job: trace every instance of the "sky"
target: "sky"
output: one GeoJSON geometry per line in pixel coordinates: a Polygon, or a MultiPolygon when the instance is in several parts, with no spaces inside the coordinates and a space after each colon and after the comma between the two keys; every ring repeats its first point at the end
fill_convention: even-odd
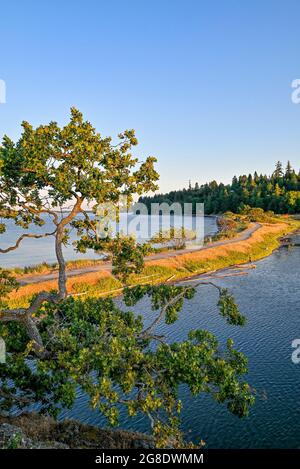
{"type": "Polygon", "coordinates": [[[189,181],[203,183],[210,180],[229,182],[233,175],[255,172],[270,174],[277,160],[286,162],[289,158],[296,170],[300,169],[300,105],[292,103],[292,81],[300,77],[299,30],[300,2],[296,0],[221,0],[217,1],[193,0],[125,0],[45,1],[11,0],[0,4],[0,79],[6,83],[6,103],[0,104],[0,139],[5,134],[16,140],[20,134],[20,123],[25,119],[35,126],[54,120],[62,125],[67,122],[71,105],[78,107],[103,136],[114,136],[128,128],[134,128],[139,141],[136,153],[140,160],[152,154],[157,157],[161,192],[188,186],[189,181]]]}

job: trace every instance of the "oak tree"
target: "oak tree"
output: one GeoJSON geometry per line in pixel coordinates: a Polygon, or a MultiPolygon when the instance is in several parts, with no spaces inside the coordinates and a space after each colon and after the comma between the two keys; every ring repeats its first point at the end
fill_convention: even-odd
{"type": "Polygon", "coordinates": [[[162,321],[171,326],[177,320],[184,302],[192,299],[197,288],[208,285],[217,290],[219,312],[230,325],[243,325],[245,320],[229,292],[210,282],[201,282],[195,287],[172,285],[141,285],[132,287],[126,283],[130,274],[143,269],[146,246],[136,244],[133,238],[118,235],[101,237],[97,228],[97,208],[104,203],[118,204],[123,194],[131,200],[134,195],[155,189],[158,176],[154,168],[155,158],[150,157],[141,163],[130,152],[137,142],[133,129],[120,134],[118,143],[114,144],[111,138],[102,137],[77,109],[72,109],[69,123],[61,129],[56,122],[34,128],[24,121],[22,135],[16,143],[4,136],[0,152],[0,192],[1,232],[5,232],[7,220],[11,220],[25,232],[10,246],[0,248],[0,253],[6,253],[18,248],[25,238],[53,237],[59,269],[57,291],[39,293],[33,297],[29,308],[9,309],[6,297],[17,284],[9,272],[2,270],[0,284],[0,336],[6,340],[7,354],[6,364],[0,364],[0,410],[10,410],[13,406],[22,409],[33,403],[38,404],[40,412],[57,415],[63,407],[73,407],[78,389],[87,394],[91,406],[105,416],[111,424],[118,424],[120,409],[125,408],[131,417],[141,412],[150,418],[157,445],[184,446],[184,441],[179,429],[181,404],[179,397],[179,386],[185,384],[195,396],[202,392],[210,393],[218,402],[227,404],[230,411],[241,417],[247,414],[253,399],[251,391],[243,376],[247,371],[247,358],[235,349],[230,339],[224,347],[220,346],[216,337],[206,330],[192,330],[186,339],[180,342],[171,341],[157,331],[162,321]],[[71,227],[77,230],[76,248],[82,252],[88,249],[112,252],[114,272],[124,281],[123,307],[110,298],[77,299],[68,295],[66,285],[67,274],[62,246],[69,240],[69,231],[71,227]],[[149,298],[154,316],[151,324],[143,324],[146,312],[142,310],[138,316],[133,309],[140,307],[142,298],[149,298]],[[36,234],[29,229],[36,225],[42,229],[45,224],[45,217],[51,217],[54,229],[36,234]]]}

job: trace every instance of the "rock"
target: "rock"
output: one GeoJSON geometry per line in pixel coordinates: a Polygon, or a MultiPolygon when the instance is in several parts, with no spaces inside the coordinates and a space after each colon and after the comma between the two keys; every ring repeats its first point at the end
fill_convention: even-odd
{"type": "Polygon", "coordinates": [[[154,442],[152,439],[148,439],[144,438],[145,439],[139,439],[133,440],[132,447],[134,449],[154,449],[155,447],[154,442]]]}
{"type": "Polygon", "coordinates": [[[0,444],[1,448],[6,448],[19,447],[19,446],[24,444],[25,437],[23,432],[19,427],[5,423],[4,423],[0,425],[0,444]]]}
{"type": "Polygon", "coordinates": [[[6,423],[0,424],[0,448],[3,449],[60,449],[68,449],[69,447],[62,443],[54,441],[55,442],[44,442],[34,441],[30,438],[26,437],[22,429],[16,426],[6,423]]]}
{"type": "Polygon", "coordinates": [[[17,416],[6,416],[0,415],[0,448],[31,448],[42,449],[46,448],[67,449],[71,448],[94,449],[151,449],[155,448],[155,444],[154,440],[151,436],[141,433],[118,429],[116,430],[104,429],[81,423],[75,420],[56,421],[50,417],[40,415],[36,413],[25,412],[17,416]]]}

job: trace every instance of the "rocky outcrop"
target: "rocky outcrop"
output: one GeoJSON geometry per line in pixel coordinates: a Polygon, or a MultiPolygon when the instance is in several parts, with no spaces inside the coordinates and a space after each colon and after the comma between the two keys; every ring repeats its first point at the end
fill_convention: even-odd
{"type": "Polygon", "coordinates": [[[34,441],[26,436],[21,428],[10,424],[4,423],[0,425],[0,448],[3,449],[68,449],[69,446],[59,442],[55,441],[50,442],[34,441]]]}
{"type": "Polygon", "coordinates": [[[146,449],[155,447],[153,438],[147,435],[140,433],[121,430],[108,430],[88,425],[83,424],[75,420],[67,420],[58,422],[51,418],[34,413],[27,413],[14,417],[0,417],[0,448],[5,449],[23,448],[34,449],[41,449],[52,448],[63,449],[74,448],[97,449],[146,449]]]}

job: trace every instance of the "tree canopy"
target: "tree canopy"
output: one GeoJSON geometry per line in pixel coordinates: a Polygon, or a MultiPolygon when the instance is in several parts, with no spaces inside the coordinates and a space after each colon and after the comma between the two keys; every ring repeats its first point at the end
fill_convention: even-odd
{"type": "Polygon", "coordinates": [[[161,203],[166,202],[171,204],[175,202],[184,203],[193,203],[193,212],[197,203],[204,203],[204,209],[206,214],[216,214],[231,211],[236,213],[243,210],[244,206],[249,206],[255,208],[261,208],[266,211],[272,211],[279,214],[286,213],[300,213],[300,174],[293,169],[289,160],[285,170],[284,170],[281,162],[277,162],[274,171],[271,176],[254,174],[242,175],[238,177],[234,176],[230,184],[217,183],[215,180],[200,186],[196,181],[193,188],[190,181],[188,189],[176,190],[164,194],[158,193],[152,196],[142,196],[138,201],[146,204],[150,208],[151,203],[161,203]]]}
{"type": "MultiPolygon", "coordinates": [[[[33,297],[29,307],[12,309],[7,306],[7,294],[18,285],[8,271],[0,270],[0,336],[6,340],[7,359],[5,364],[0,364],[0,410],[22,409],[33,403],[37,403],[41,412],[57,415],[63,407],[73,407],[78,387],[87,394],[91,406],[105,416],[111,424],[118,424],[120,408],[125,407],[131,417],[141,412],[150,418],[157,445],[184,445],[179,428],[180,401],[178,395],[180,385],[187,385],[194,395],[204,392],[210,393],[218,402],[226,403],[230,411],[241,417],[247,414],[253,398],[249,385],[244,380],[243,376],[247,371],[247,358],[235,349],[230,339],[224,348],[213,334],[204,330],[192,330],[183,342],[172,342],[158,333],[157,328],[163,321],[170,326],[176,321],[185,301],[191,300],[195,293],[195,288],[172,285],[145,285],[132,287],[127,283],[130,273],[142,271],[147,246],[137,244],[133,238],[119,235],[101,238],[97,229],[97,209],[101,203],[111,202],[117,205],[121,196],[126,195],[131,200],[134,195],[155,189],[158,176],[154,168],[155,158],[150,157],[140,164],[130,151],[137,143],[133,129],[120,134],[118,144],[113,144],[111,138],[102,138],[78,110],[72,108],[70,122],[62,129],[55,122],[34,128],[25,121],[20,139],[16,143],[5,136],[0,151],[0,191],[1,231],[5,232],[7,220],[12,220],[25,231],[10,247],[0,247],[0,254],[15,250],[26,237],[53,237],[59,269],[57,290],[52,292],[41,291],[33,297]],[[75,248],[81,251],[88,249],[112,252],[114,274],[120,276],[124,283],[123,306],[118,306],[112,298],[101,299],[97,298],[78,299],[68,296],[63,245],[68,242],[70,226],[77,230],[78,238],[75,248]],[[155,319],[149,324],[144,326],[145,310],[138,316],[131,308],[138,307],[142,298],[149,298],[155,319]],[[46,215],[53,220],[53,231],[36,234],[29,231],[34,224],[43,229],[46,215]]],[[[211,282],[199,282],[198,288],[208,284],[217,291],[219,312],[229,324],[242,326],[246,321],[230,293],[211,282]]]]}

